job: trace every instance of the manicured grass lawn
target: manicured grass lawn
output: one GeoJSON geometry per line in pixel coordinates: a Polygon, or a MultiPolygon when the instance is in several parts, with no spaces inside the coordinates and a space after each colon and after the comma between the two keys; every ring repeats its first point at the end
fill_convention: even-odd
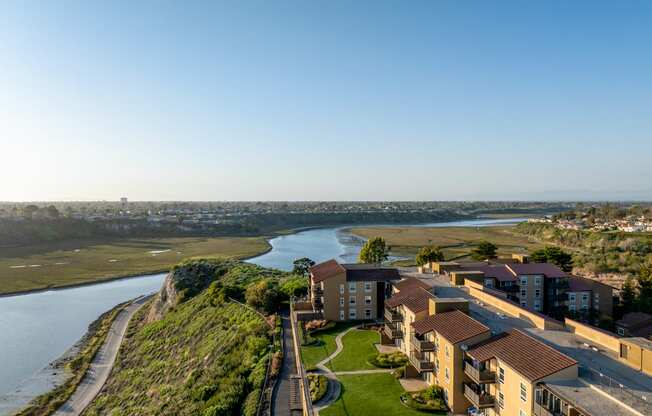
{"type": "Polygon", "coordinates": [[[108,279],[113,277],[140,274],[150,272],[165,271],[185,258],[199,256],[220,256],[234,258],[246,258],[266,251],[269,246],[263,237],[229,237],[207,238],[188,237],[184,238],[136,238],[87,241],[74,241],[44,243],[28,247],[4,248],[0,251],[0,294],[12,292],[55,287],[108,279]]]}
{"type": "Polygon", "coordinates": [[[375,369],[375,367],[367,362],[368,357],[378,352],[374,345],[380,342],[380,336],[377,331],[355,329],[345,334],[342,340],[344,348],[327,366],[333,371],[348,371],[368,369],[375,369]]]}
{"type": "Polygon", "coordinates": [[[312,337],[321,341],[319,345],[303,346],[301,348],[301,356],[307,370],[311,370],[315,368],[315,365],[327,357],[335,351],[336,347],[335,339],[337,335],[356,323],[337,323],[332,328],[317,332],[312,337]]]}
{"type": "MultiPolygon", "coordinates": [[[[368,227],[352,228],[352,233],[367,238],[382,236],[392,248],[392,254],[402,256],[413,257],[421,246],[432,245],[441,246],[447,259],[464,257],[469,255],[477,241],[486,240],[498,245],[498,255],[508,255],[515,252],[525,252],[542,247],[538,243],[529,241],[528,237],[516,233],[513,226],[491,226],[487,227],[428,227],[424,228],[418,227],[368,227]]],[[[401,262],[402,265],[414,264],[410,261],[401,262]]]]}
{"type": "Polygon", "coordinates": [[[398,381],[390,373],[382,373],[378,374],[338,376],[342,386],[341,397],[330,406],[319,413],[323,416],[371,416],[390,415],[394,416],[413,415],[424,415],[424,413],[408,408],[401,404],[399,397],[403,390],[398,381]]]}

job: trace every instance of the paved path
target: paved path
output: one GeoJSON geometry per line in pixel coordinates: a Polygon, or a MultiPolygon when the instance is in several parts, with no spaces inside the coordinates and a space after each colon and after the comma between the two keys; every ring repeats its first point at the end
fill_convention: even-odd
{"type": "Polygon", "coordinates": [[[359,326],[354,326],[349,328],[337,335],[335,339],[336,345],[336,350],[330,355],[323,360],[316,364],[316,367],[326,373],[331,373],[332,371],[326,367],[327,362],[328,363],[338,355],[343,349],[342,337],[351,331],[357,328],[359,326]]]}
{"type": "Polygon", "coordinates": [[[302,413],[290,410],[291,383],[292,385],[291,377],[297,374],[296,367],[296,361],[295,352],[293,346],[293,337],[289,314],[286,310],[282,315],[283,334],[284,350],[283,361],[278,380],[275,385],[272,394],[271,414],[274,416],[290,416],[296,414],[302,413]]]}
{"type": "Polygon", "coordinates": [[[111,327],[104,343],[95,356],[88,371],[73,394],[56,412],[54,416],[62,416],[79,415],[92,401],[100,391],[104,385],[110,373],[116,358],[120,346],[123,339],[130,320],[135,313],[152,296],[149,296],[138,299],[118,313],[111,327]]]}

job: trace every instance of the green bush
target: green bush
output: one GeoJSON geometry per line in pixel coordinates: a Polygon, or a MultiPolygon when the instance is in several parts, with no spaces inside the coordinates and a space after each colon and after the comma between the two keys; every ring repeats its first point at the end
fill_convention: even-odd
{"type": "Polygon", "coordinates": [[[257,412],[258,408],[259,398],[260,398],[261,390],[259,389],[255,389],[248,394],[243,405],[242,412],[242,416],[255,416],[257,412]]]}
{"type": "Polygon", "coordinates": [[[434,385],[424,390],[417,392],[405,392],[400,396],[400,400],[407,406],[416,410],[427,412],[443,412],[447,410],[447,407],[444,401],[442,388],[438,386],[434,385]]]}
{"type": "Polygon", "coordinates": [[[369,363],[377,367],[382,368],[396,368],[404,366],[408,361],[408,357],[404,354],[398,351],[391,353],[380,353],[371,356],[368,360],[369,363]]]}
{"type": "Polygon", "coordinates": [[[324,375],[318,374],[310,374],[306,377],[308,377],[309,385],[311,400],[313,403],[319,400],[326,394],[328,387],[328,379],[324,375]]]}

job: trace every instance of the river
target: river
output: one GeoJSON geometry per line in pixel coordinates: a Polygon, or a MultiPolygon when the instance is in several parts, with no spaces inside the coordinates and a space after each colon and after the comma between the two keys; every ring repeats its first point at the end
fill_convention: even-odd
{"type": "MultiPolygon", "coordinates": [[[[47,368],[48,364],[58,358],[84,334],[89,324],[101,314],[121,302],[156,291],[160,288],[165,274],[138,277],[66,289],[54,290],[0,298],[0,415],[7,413],[19,406],[23,405],[32,397],[48,390],[55,379],[47,368]]],[[[273,248],[268,252],[247,261],[266,267],[291,270],[293,260],[302,257],[308,257],[318,262],[334,258],[344,262],[355,262],[363,240],[348,233],[345,227],[316,228],[274,238],[269,241],[273,248]]],[[[515,223],[523,219],[507,219],[503,220],[477,220],[411,225],[421,227],[435,227],[456,226],[475,227],[515,223]]]]}

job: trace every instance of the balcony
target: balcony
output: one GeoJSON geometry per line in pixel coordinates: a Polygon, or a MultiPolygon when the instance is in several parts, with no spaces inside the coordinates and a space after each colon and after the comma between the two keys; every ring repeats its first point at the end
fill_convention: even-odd
{"type": "Polygon", "coordinates": [[[428,360],[424,355],[417,352],[413,351],[410,355],[409,359],[411,364],[420,372],[430,372],[434,371],[434,363],[428,360]]]}
{"type": "Polygon", "coordinates": [[[388,337],[392,339],[398,339],[403,337],[403,333],[402,332],[395,324],[389,323],[385,323],[384,330],[388,337]]]}
{"type": "Polygon", "coordinates": [[[534,406],[534,416],[560,416],[563,414],[559,413],[555,413],[551,411],[545,407],[539,404],[535,403],[534,406]]]}
{"type": "Polygon", "coordinates": [[[476,408],[481,409],[485,408],[494,407],[495,403],[495,397],[487,393],[479,391],[478,387],[473,387],[473,385],[464,383],[464,395],[476,408]]]}
{"type": "Polygon", "coordinates": [[[433,342],[421,340],[416,337],[417,336],[412,335],[411,338],[411,342],[416,351],[422,352],[431,351],[435,351],[435,345],[433,342]]]}
{"type": "Polygon", "coordinates": [[[316,308],[321,308],[323,305],[323,301],[322,303],[321,297],[313,297],[312,302],[313,306],[316,308]]]}
{"type": "Polygon", "coordinates": [[[384,313],[385,320],[389,322],[402,322],[403,320],[403,316],[398,312],[385,308],[384,313]]]}
{"type": "Polygon", "coordinates": [[[469,376],[476,384],[489,383],[496,383],[496,373],[488,370],[482,370],[476,367],[471,363],[467,361],[464,361],[464,370],[465,374],[469,376]]]}
{"type": "Polygon", "coordinates": [[[323,289],[318,285],[313,285],[311,291],[312,289],[312,293],[316,296],[322,296],[323,294],[323,289]]]}

